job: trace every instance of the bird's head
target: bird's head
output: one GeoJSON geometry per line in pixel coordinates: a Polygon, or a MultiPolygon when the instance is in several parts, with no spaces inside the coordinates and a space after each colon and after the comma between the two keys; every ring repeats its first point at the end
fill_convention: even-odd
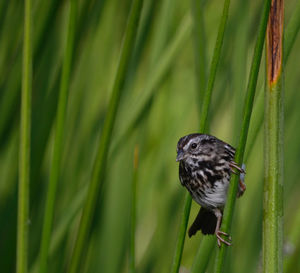
{"type": "Polygon", "coordinates": [[[212,136],[203,134],[190,134],[183,137],[178,141],[177,148],[177,156],[176,161],[183,161],[187,159],[188,158],[192,158],[211,155],[214,149],[216,141],[216,138],[212,136]]]}

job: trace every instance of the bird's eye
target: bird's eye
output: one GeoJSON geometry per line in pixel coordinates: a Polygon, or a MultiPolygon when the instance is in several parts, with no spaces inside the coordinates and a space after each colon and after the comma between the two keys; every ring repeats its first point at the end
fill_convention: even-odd
{"type": "Polygon", "coordinates": [[[192,143],[191,146],[192,149],[194,149],[198,146],[197,145],[196,143],[192,143]]]}

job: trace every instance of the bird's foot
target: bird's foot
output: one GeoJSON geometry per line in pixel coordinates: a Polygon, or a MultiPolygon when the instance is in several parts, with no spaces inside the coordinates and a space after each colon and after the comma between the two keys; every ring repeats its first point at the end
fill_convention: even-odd
{"type": "Polygon", "coordinates": [[[238,190],[237,197],[241,197],[244,193],[246,190],[246,185],[243,180],[240,179],[239,182],[239,186],[238,190]]]}
{"type": "Polygon", "coordinates": [[[242,164],[242,168],[243,172],[240,172],[239,183],[238,191],[237,196],[240,197],[243,195],[246,190],[246,185],[244,179],[245,181],[245,164],[242,164]]]}
{"type": "Polygon", "coordinates": [[[229,164],[231,168],[231,171],[235,174],[237,174],[235,170],[234,169],[234,168],[238,170],[241,174],[245,174],[246,173],[245,168],[245,164],[243,163],[241,167],[235,162],[233,161],[232,160],[229,164]]]}
{"type": "Polygon", "coordinates": [[[221,243],[223,243],[227,245],[227,246],[231,246],[231,242],[228,242],[231,241],[231,236],[228,234],[220,230],[218,230],[217,232],[216,230],[215,236],[216,234],[218,246],[221,247],[221,243]],[[220,236],[223,235],[227,237],[228,237],[228,239],[229,241],[227,241],[220,236]]]}

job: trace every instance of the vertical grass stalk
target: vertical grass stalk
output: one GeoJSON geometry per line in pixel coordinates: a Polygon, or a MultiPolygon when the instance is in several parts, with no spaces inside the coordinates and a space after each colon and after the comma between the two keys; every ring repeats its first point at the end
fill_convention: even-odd
{"type": "Polygon", "coordinates": [[[136,272],[135,265],[135,242],[136,222],[136,189],[138,177],[138,164],[139,150],[137,145],[134,150],[133,174],[132,185],[132,194],[131,213],[131,217],[130,238],[130,243],[129,264],[129,271],[130,273],[134,273],[136,272]]]}
{"type": "Polygon", "coordinates": [[[57,111],[53,156],[46,201],[42,234],[42,238],[40,248],[40,273],[44,273],[47,272],[47,263],[51,233],[54,214],[54,208],[56,197],[57,187],[60,170],[60,166],[62,153],[63,135],[65,123],[69,87],[70,83],[70,75],[74,45],[75,27],[77,8],[77,0],[70,0],[70,9],[67,40],[63,64],[59,98],[57,111]]]}
{"type": "Polygon", "coordinates": [[[284,22],[283,0],[272,0],[266,37],[266,67],[267,71],[266,75],[265,100],[265,128],[264,135],[265,173],[263,211],[263,272],[282,272],[283,268],[282,254],[283,220],[283,133],[283,88],[282,79],[283,39],[283,20],[284,22]]]}
{"type": "MultiPolygon", "coordinates": [[[[225,0],[224,3],[223,11],[219,27],[215,46],[209,75],[208,82],[207,86],[203,95],[203,100],[200,118],[200,127],[199,129],[201,133],[205,131],[209,107],[216,74],[220,58],[226,24],[227,22],[229,10],[230,0],[225,0]]],[[[175,253],[171,270],[172,273],[177,273],[179,270],[184,244],[187,226],[189,218],[192,198],[188,192],[186,192],[185,197],[184,205],[183,214],[181,222],[177,242],[175,248],[175,253]]]]}
{"type": "Polygon", "coordinates": [[[196,82],[196,86],[198,97],[199,110],[201,111],[201,107],[203,95],[206,84],[206,57],[205,36],[204,13],[204,0],[191,0],[191,10],[193,17],[193,39],[194,43],[195,61],[196,82]]]}
{"type": "Polygon", "coordinates": [[[31,100],[32,78],[32,69],[31,46],[32,42],[31,37],[31,0],[25,0],[24,21],[24,30],[23,53],[23,62],[22,83],[21,106],[20,142],[19,151],[19,175],[18,198],[18,215],[17,238],[17,256],[16,273],[26,273],[28,269],[28,235],[29,213],[29,187],[30,165],[30,141],[31,119],[31,100]]]}
{"type": "Polygon", "coordinates": [[[80,224],[73,252],[69,269],[70,273],[78,272],[86,241],[87,241],[93,216],[95,209],[97,199],[104,177],[106,160],[111,140],[113,128],[117,112],[120,99],[126,76],[126,72],[128,68],[131,54],[134,48],[134,43],[136,38],[143,2],[143,0],[134,0],[132,3],[131,9],[126,29],[116,76],[114,81],[113,88],[108,108],[105,119],[101,137],[97,154],[94,164],[90,183],[80,222],[80,224]]]}
{"type": "Polygon", "coordinates": [[[211,98],[212,91],[214,86],[215,79],[220,58],[222,46],[224,38],[225,29],[227,22],[229,10],[230,0],[225,0],[224,3],[223,11],[220,24],[219,26],[218,33],[215,46],[211,65],[210,70],[207,86],[205,90],[203,98],[203,102],[200,117],[200,123],[199,130],[202,134],[205,131],[211,98]]]}
{"type": "MultiPolygon", "coordinates": [[[[263,11],[259,27],[257,40],[255,46],[254,52],[249,78],[244,109],[242,128],[241,133],[239,138],[239,142],[235,157],[235,161],[240,165],[242,164],[245,150],[250,120],[252,112],[253,104],[256,88],[257,81],[261,59],[263,48],[269,12],[270,8],[271,0],[265,0],[264,5],[263,11]]],[[[231,180],[228,192],[227,201],[225,206],[221,228],[222,231],[229,233],[233,215],[233,211],[235,203],[237,192],[238,176],[234,176],[231,180]]],[[[218,248],[215,263],[215,268],[213,272],[218,273],[222,272],[223,268],[226,247],[223,243],[221,247],[222,248],[218,248]]]]}

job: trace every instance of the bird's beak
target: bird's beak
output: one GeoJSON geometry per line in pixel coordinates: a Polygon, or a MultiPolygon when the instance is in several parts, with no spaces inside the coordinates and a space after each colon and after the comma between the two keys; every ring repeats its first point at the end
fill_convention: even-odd
{"type": "Polygon", "coordinates": [[[177,162],[183,160],[184,158],[184,152],[181,150],[180,149],[177,153],[177,157],[176,160],[177,162]]]}

